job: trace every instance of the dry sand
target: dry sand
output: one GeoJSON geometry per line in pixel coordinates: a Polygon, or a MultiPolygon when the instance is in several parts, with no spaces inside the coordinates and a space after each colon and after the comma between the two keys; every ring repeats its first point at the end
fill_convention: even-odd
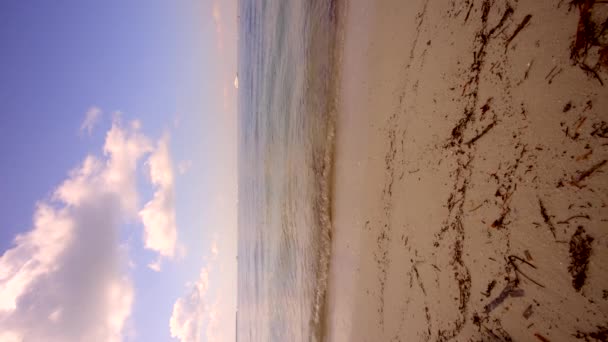
{"type": "Polygon", "coordinates": [[[336,145],[333,245],[328,296],[328,341],[606,341],[608,335],[608,132],[608,84],[608,47],[602,68],[600,46],[608,37],[592,40],[578,32],[586,18],[600,27],[608,16],[608,4],[579,1],[582,5],[570,7],[566,1],[386,1],[350,0],[345,11],[345,32],[336,145]]]}

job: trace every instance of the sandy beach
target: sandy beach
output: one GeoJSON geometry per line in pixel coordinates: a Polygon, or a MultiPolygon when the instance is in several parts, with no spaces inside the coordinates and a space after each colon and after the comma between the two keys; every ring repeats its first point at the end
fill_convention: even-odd
{"type": "Polygon", "coordinates": [[[348,0],[344,15],[344,34],[336,134],[332,250],[327,301],[327,340],[336,341],[602,341],[608,340],[608,132],[608,33],[597,33],[608,18],[608,4],[583,0],[571,5],[565,1],[382,1],[348,0]]]}

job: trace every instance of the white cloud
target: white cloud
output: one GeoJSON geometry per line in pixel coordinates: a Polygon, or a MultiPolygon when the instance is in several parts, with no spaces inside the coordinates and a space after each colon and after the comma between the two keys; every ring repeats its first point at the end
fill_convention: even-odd
{"type": "Polygon", "coordinates": [[[180,298],[175,302],[172,315],[170,319],[170,328],[171,336],[177,338],[182,342],[199,342],[200,340],[202,325],[205,312],[205,296],[207,292],[209,283],[209,274],[207,269],[203,268],[200,273],[199,278],[195,283],[191,285],[190,292],[187,296],[180,298]]]}
{"type": "MultiPolygon", "coordinates": [[[[205,316],[209,320],[206,331],[206,337],[214,336],[217,326],[217,302],[208,307],[206,303],[206,296],[209,286],[209,266],[204,266],[200,272],[199,277],[195,283],[186,285],[190,288],[188,295],[180,298],[175,302],[169,324],[171,336],[177,338],[182,342],[199,342],[201,335],[205,316]]],[[[217,254],[217,245],[215,241],[212,242],[212,255],[211,262],[215,261],[217,254]]]]}
{"type": "Polygon", "coordinates": [[[150,269],[156,272],[160,272],[161,270],[161,261],[159,257],[156,261],[152,262],[147,265],[149,269],[150,269]]]}
{"type": "Polygon", "coordinates": [[[58,322],[61,317],[62,310],[63,309],[59,308],[55,310],[50,314],[49,313],[48,319],[53,322],[58,322]]]}
{"type": "Polygon", "coordinates": [[[85,132],[90,136],[92,133],[94,127],[98,122],[102,114],[102,112],[100,108],[93,106],[86,112],[84,121],[81,125],[80,130],[81,135],[85,132]]]}
{"type": "Polygon", "coordinates": [[[218,298],[207,310],[208,321],[205,336],[206,334],[206,341],[208,342],[223,341],[227,341],[227,339],[220,337],[222,334],[219,328],[220,323],[219,320],[219,310],[220,302],[218,298]]]}
{"type": "Polygon", "coordinates": [[[169,140],[166,134],[158,143],[156,149],[149,158],[147,162],[151,182],[156,188],[153,198],[149,201],[139,213],[144,226],[144,244],[146,248],[158,252],[161,256],[172,258],[175,253],[177,241],[177,233],[175,213],[174,177],[168,148],[169,140]]]}
{"type": "Polygon", "coordinates": [[[3,331],[5,332],[0,332],[0,341],[5,342],[22,342],[23,340],[23,338],[21,336],[14,332],[10,331],[3,331]]]}
{"type": "Polygon", "coordinates": [[[106,136],[103,159],[88,156],[55,191],[51,199],[38,203],[31,230],[15,238],[13,247],[4,252],[0,257],[0,341],[102,341],[117,342],[121,340],[130,315],[134,297],[132,284],[125,274],[128,259],[119,243],[119,227],[130,216],[135,214],[137,206],[136,169],[139,160],[150,148],[148,141],[137,129],[135,125],[125,128],[116,121],[106,136]]]}
{"type": "Polygon", "coordinates": [[[138,121],[133,121],[130,126],[129,130],[121,129],[119,125],[120,120],[116,122],[107,134],[104,149],[104,155],[111,156],[105,164],[104,182],[112,192],[120,193],[120,201],[127,214],[131,215],[135,215],[139,204],[137,191],[136,172],[138,162],[143,155],[153,150],[149,139],[138,132],[141,125],[138,121]]]}

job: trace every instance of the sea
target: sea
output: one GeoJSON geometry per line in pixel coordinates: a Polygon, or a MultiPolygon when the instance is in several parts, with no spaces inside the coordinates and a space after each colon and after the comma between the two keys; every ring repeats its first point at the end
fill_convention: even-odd
{"type": "Polygon", "coordinates": [[[334,130],[338,72],[338,9],[336,0],[285,1],[281,0],[239,1],[238,17],[238,248],[237,341],[323,341],[326,293],[331,242],[331,189],[334,130]]]}

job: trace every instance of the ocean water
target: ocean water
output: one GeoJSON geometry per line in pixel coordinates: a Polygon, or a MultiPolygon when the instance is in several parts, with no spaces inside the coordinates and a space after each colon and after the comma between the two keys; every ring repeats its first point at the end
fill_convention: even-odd
{"type": "Polygon", "coordinates": [[[292,1],[268,0],[264,1],[240,1],[238,13],[239,38],[238,43],[238,105],[239,121],[238,164],[239,172],[237,341],[322,341],[325,297],[331,234],[330,201],[336,83],[336,49],[337,13],[336,2],[331,0],[292,1]]]}

